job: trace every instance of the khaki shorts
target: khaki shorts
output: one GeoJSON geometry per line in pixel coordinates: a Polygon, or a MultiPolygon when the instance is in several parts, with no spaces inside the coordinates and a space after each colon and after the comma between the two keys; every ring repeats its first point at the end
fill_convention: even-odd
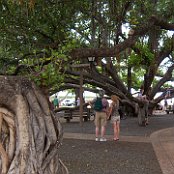
{"type": "Polygon", "coordinates": [[[99,127],[102,126],[106,126],[107,121],[107,117],[105,112],[96,112],[95,119],[95,123],[94,121],[95,125],[95,126],[99,127]]]}

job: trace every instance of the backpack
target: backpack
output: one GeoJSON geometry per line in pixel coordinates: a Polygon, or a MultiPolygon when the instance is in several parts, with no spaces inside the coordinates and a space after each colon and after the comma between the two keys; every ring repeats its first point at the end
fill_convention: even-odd
{"type": "Polygon", "coordinates": [[[102,102],[102,98],[97,98],[94,104],[94,110],[97,111],[102,111],[103,107],[102,102]]]}

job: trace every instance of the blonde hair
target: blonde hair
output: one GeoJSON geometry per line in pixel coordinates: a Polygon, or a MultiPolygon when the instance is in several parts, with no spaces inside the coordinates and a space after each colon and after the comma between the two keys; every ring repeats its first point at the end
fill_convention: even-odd
{"type": "Polygon", "coordinates": [[[111,100],[115,103],[117,103],[119,101],[119,97],[115,95],[111,95],[111,100]]]}

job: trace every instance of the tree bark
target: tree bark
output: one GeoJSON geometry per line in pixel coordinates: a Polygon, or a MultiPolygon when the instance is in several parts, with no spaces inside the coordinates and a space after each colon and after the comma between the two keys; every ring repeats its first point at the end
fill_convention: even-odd
{"type": "Polygon", "coordinates": [[[0,136],[0,153],[1,157],[0,162],[1,163],[0,170],[1,174],[58,174],[67,174],[68,172],[67,168],[63,164],[59,157],[58,151],[63,137],[62,128],[58,119],[57,120],[53,113],[49,108],[49,105],[46,98],[40,90],[31,82],[26,78],[22,77],[0,76],[0,136]]]}

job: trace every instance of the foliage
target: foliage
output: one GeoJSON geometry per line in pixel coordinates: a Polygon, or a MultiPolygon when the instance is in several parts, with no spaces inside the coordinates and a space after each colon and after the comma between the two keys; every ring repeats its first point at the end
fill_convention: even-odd
{"type": "Polygon", "coordinates": [[[151,52],[146,44],[145,45],[137,44],[136,47],[137,48],[139,53],[137,54],[136,52],[132,52],[130,56],[129,55],[128,63],[131,67],[132,66],[136,68],[141,66],[141,67],[145,66],[143,67],[148,67],[150,65],[154,58],[154,54],[151,52]]]}
{"type": "Polygon", "coordinates": [[[51,89],[53,87],[55,88],[56,87],[58,88],[60,84],[64,81],[63,80],[64,75],[59,72],[56,66],[52,63],[47,65],[42,68],[38,66],[35,67],[34,72],[32,72],[29,74],[31,79],[34,80],[35,83],[39,86],[43,87],[47,87],[51,89]]]}
{"type": "Polygon", "coordinates": [[[61,84],[64,76],[59,72],[62,67],[66,67],[67,56],[70,51],[74,48],[78,47],[80,43],[73,35],[71,31],[71,27],[73,23],[75,8],[68,4],[64,4],[52,1],[52,3],[47,1],[39,1],[35,4],[34,1],[25,2],[27,1],[19,1],[19,3],[13,3],[10,1],[0,1],[0,10],[1,16],[0,20],[1,24],[1,32],[0,36],[1,40],[1,58],[0,60],[1,74],[13,74],[17,65],[24,64],[26,68],[19,73],[23,74],[31,72],[30,76],[32,79],[36,77],[35,81],[39,84],[43,83],[44,85],[53,86],[55,82],[60,83],[61,84]],[[57,65],[60,67],[56,68],[55,67],[60,58],[62,63],[64,60],[64,65],[57,65]],[[50,60],[51,64],[44,67],[43,62],[50,60]],[[30,8],[32,2],[35,8],[30,8]],[[35,69],[29,68],[32,66],[37,66],[33,68],[35,69]],[[39,74],[39,77],[33,74],[39,74]],[[7,69],[7,63],[9,64],[7,69]],[[40,80],[43,78],[45,80],[40,80]]]}
{"type": "MultiPolygon", "coordinates": [[[[36,1],[32,0],[24,1],[25,0],[13,1],[0,1],[0,26],[1,30],[0,35],[0,62],[1,74],[12,74],[16,72],[16,68],[23,66],[17,74],[28,75],[39,85],[45,85],[54,89],[58,87],[66,81],[64,79],[66,71],[71,63],[86,62],[82,57],[70,57],[72,50],[79,48],[89,48],[97,50],[95,53],[98,60],[98,65],[96,70],[100,76],[107,72],[105,65],[109,67],[111,62],[117,73],[115,79],[120,78],[127,89],[127,80],[128,78],[127,71],[128,66],[132,68],[132,81],[131,88],[137,88],[137,86],[143,83],[145,73],[148,73],[149,69],[156,57],[155,51],[161,52],[172,48],[172,38],[168,36],[167,31],[163,30],[159,27],[154,27],[148,31],[138,38],[135,45],[131,48],[130,47],[117,54],[110,57],[101,56],[97,56],[97,52],[101,49],[113,48],[121,43],[129,37],[127,34],[130,28],[142,30],[144,26],[148,26],[149,18],[155,14],[160,18],[165,17],[166,22],[173,22],[173,13],[172,15],[173,4],[173,0],[148,1],[134,1],[124,0],[90,1],[86,0],[82,1],[78,0],[70,1],[63,1],[53,0],[49,1],[41,0],[36,1]],[[105,60],[106,64],[102,65],[101,60],[105,60]]],[[[66,74],[66,80],[71,78],[73,74],[66,74]]],[[[156,80],[155,78],[149,83],[156,84],[156,80]]],[[[97,86],[98,82],[89,85],[97,86]]],[[[112,81],[111,75],[107,74],[112,81]]],[[[92,81],[94,82],[101,78],[99,78],[92,81]]],[[[166,64],[167,69],[170,64],[166,64]]]]}

